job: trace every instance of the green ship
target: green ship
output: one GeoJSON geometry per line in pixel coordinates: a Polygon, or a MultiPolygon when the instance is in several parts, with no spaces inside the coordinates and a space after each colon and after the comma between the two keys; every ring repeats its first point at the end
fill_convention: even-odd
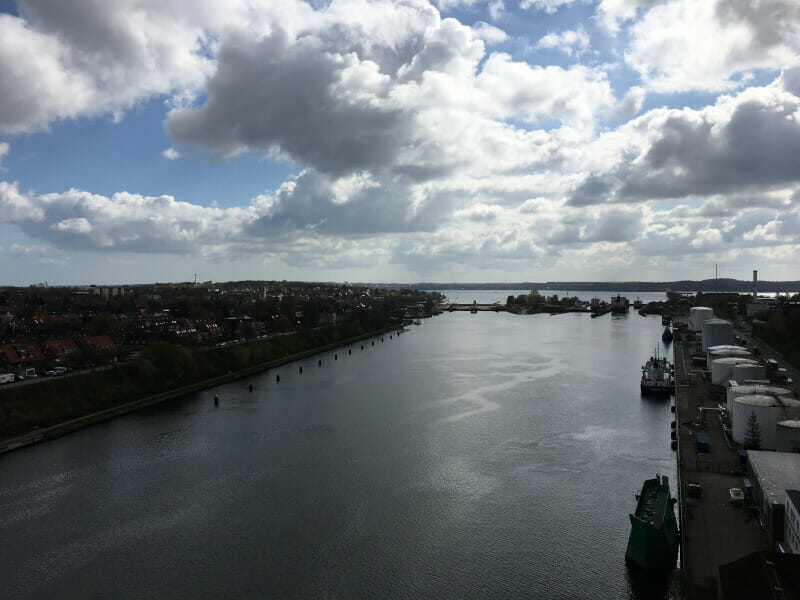
{"type": "Polygon", "coordinates": [[[631,530],[626,553],[626,561],[644,569],[654,571],[667,571],[675,567],[679,545],[679,534],[673,506],[676,501],[671,495],[667,476],[658,475],[653,479],[645,480],[641,492],[637,497],[637,505],[635,513],[630,515],[631,530]]]}

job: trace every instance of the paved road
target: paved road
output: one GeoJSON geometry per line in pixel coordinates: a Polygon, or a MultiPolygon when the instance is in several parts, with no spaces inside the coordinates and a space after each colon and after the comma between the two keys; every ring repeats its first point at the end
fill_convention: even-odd
{"type": "Polygon", "coordinates": [[[711,394],[710,384],[702,375],[701,370],[691,364],[691,355],[697,342],[680,342],[675,346],[676,380],[676,417],[679,442],[679,455],[678,459],[682,516],[682,564],[689,589],[684,590],[686,598],[702,598],[715,591],[718,565],[730,562],[755,551],[769,549],[768,538],[755,519],[745,510],[731,505],[728,490],[733,487],[743,488],[743,475],[738,472],[738,448],[729,446],[717,412],[708,411],[704,425],[699,423],[700,407],[715,408],[722,402],[721,396],[711,394]],[[702,430],[709,437],[710,453],[697,453],[696,435],[702,430]],[[685,484],[689,481],[698,481],[702,488],[702,497],[689,498],[685,484]]]}

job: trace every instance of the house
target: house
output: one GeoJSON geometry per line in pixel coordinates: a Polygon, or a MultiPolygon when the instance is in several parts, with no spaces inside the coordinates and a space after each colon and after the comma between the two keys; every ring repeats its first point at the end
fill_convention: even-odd
{"type": "Polygon", "coordinates": [[[41,361],[45,358],[42,352],[36,343],[32,341],[19,341],[13,344],[14,348],[23,363],[41,361]]]}
{"type": "Polygon", "coordinates": [[[79,348],[72,339],[60,339],[58,340],[50,340],[46,342],[46,348],[49,354],[56,358],[63,358],[79,354],[79,348]]]}
{"type": "Polygon", "coordinates": [[[100,354],[116,352],[116,346],[111,338],[107,335],[102,335],[100,336],[89,336],[84,338],[83,342],[88,350],[100,354]]]}
{"type": "Polygon", "coordinates": [[[16,352],[11,344],[6,344],[1,346],[0,347],[0,363],[11,365],[18,365],[21,361],[20,357],[16,352]]]}

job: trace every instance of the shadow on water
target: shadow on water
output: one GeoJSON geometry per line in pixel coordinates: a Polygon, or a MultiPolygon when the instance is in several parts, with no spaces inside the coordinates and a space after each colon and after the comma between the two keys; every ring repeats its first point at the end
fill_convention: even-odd
{"type": "Polygon", "coordinates": [[[680,597],[676,585],[679,571],[675,570],[664,573],[646,571],[626,563],[626,577],[630,599],[639,600],[675,600],[680,597]]]}

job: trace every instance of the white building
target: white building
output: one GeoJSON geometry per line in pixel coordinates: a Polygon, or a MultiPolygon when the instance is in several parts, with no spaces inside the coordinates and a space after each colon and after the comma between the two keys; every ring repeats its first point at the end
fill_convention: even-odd
{"type": "Polygon", "coordinates": [[[785,524],[783,546],[786,552],[794,554],[800,554],[800,490],[786,490],[785,515],[784,526],[785,524]]]}

